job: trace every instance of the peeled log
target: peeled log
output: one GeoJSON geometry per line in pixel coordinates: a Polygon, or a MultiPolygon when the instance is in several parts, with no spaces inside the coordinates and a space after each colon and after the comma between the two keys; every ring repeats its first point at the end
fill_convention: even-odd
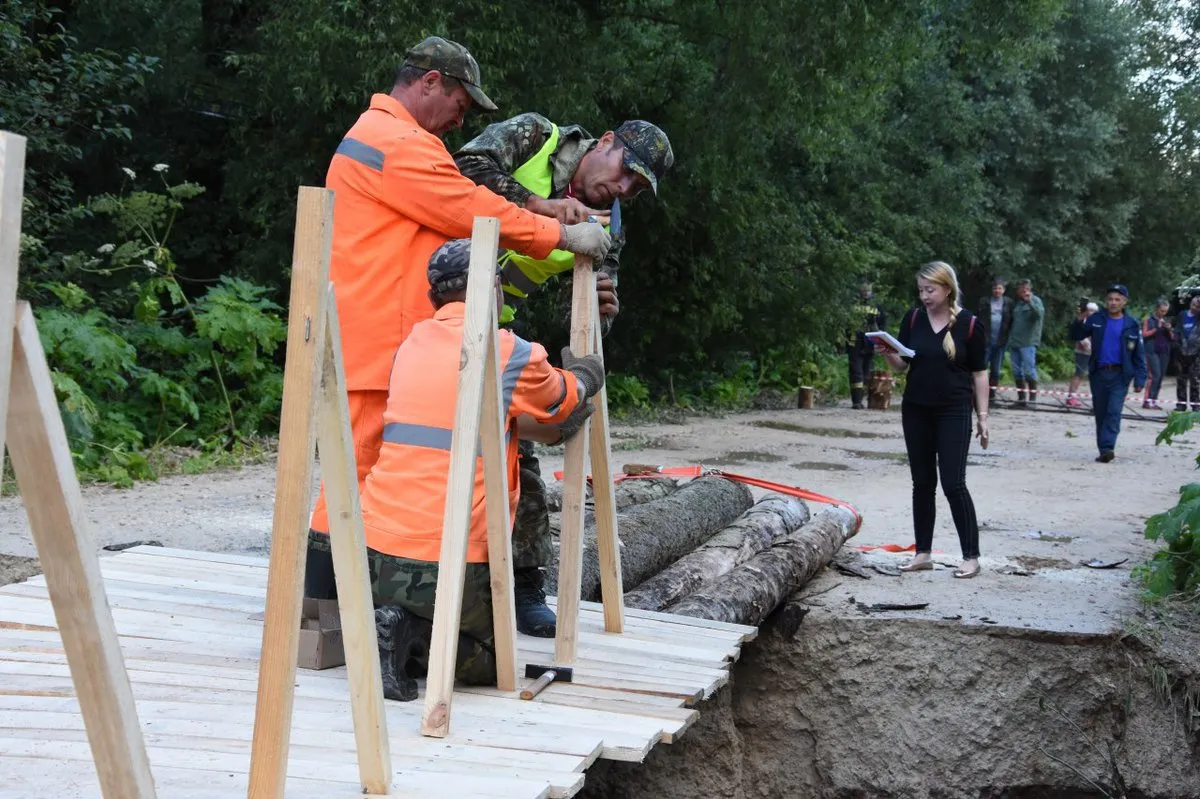
{"type": "Polygon", "coordinates": [[[835,507],[823,512],[793,533],[786,535],[746,562],[666,609],[674,614],[756,626],[794,591],[806,583],[830,562],[846,541],[856,533],[854,514],[845,508],[835,507]]]}
{"type": "MultiPolygon", "coordinates": [[[[629,507],[617,515],[619,536],[623,544],[620,550],[623,582],[626,587],[636,586],[709,539],[749,508],[754,500],[747,486],[717,477],[703,477],[691,481],[665,498],[629,507]]],[[[581,597],[585,600],[599,600],[600,585],[594,519],[590,518],[585,521],[581,597]]],[[[558,560],[546,570],[546,589],[548,593],[557,593],[558,560]]]]}
{"type": "Polygon", "coordinates": [[[625,594],[625,606],[649,610],[660,610],[727,573],[756,554],[770,548],[773,542],[795,531],[810,519],[810,513],[804,502],[795,498],[772,494],[758,502],[737,519],[699,547],[625,594]]]}
{"type": "MultiPolygon", "coordinates": [[[[617,510],[621,510],[636,504],[642,504],[666,497],[678,489],[679,483],[676,479],[667,477],[627,479],[615,484],[614,491],[617,510]]],[[[546,485],[545,494],[548,507],[551,512],[560,512],[562,508],[562,483],[555,483],[546,485]]],[[[592,486],[588,484],[585,490],[586,501],[590,504],[593,500],[592,486]]]]}

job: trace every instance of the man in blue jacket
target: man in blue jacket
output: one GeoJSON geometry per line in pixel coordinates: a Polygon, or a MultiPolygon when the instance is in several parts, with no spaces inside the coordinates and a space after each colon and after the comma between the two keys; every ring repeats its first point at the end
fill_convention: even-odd
{"type": "Polygon", "coordinates": [[[1108,287],[1105,300],[1106,311],[1088,315],[1085,309],[1069,327],[1070,338],[1076,342],[1090,337],[1092,345],[1089,378],[1093,399],[1099,453],[1096,462],[1107,463],[1113,460],[1126,395],[1131,379],[1137,392],[1142,391],[1147,379],[1145,355],[1139,320],[1126,314],[1124,309],[1128,301],[1128,288],[1122,284],[1115,284],[1108,287]]]}

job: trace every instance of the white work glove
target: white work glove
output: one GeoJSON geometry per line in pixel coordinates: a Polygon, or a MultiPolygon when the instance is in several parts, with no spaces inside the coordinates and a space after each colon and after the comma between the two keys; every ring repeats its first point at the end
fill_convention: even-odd
{"type": "Polygon", "coordinates": [[[599,222],[586,222],[569,225],[564,225],[562,231],[564,244],[563,249],[582,255],[589,256],[598,261],[603,260],[610,250],[612,243],[612,238],[608,231],[599,222]]]}

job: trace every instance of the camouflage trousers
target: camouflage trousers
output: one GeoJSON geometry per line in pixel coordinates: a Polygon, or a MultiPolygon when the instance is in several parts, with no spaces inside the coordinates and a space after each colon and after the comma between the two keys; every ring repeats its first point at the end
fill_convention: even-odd
{"type": "Polygon", "coordinates": [[[521,440],[519,444],[519,463],[520,495],[515,514],[512,541],[514,570],[549,566],[553,558],[549,513],[545,496],[545,487],[540,471],[540,463],[534,453],[534,446],[532,442],[521,440]]]}
{"type": "MultiPolygon", "coordinates": [[[[494,685],[496,681],[496,665],[489,565],[485,563],[467,563],[466,567],[455,675],[460,682],[473,685],[494,685]]],[[[368,549],[368,560],[373,598],[376,605],[396,605],[413,615],[432,622],[439,569],[438,563],[396,557],[368,549]]],[[[428,666],[427,649],[423,657],[410,664],[408,676],[424,676],[428,666]]]]}

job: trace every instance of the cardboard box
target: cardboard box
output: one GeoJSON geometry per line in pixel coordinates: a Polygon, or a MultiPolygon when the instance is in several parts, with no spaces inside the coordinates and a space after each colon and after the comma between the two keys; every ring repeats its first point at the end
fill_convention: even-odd
{"type": "Polygon", "coordinates": [[[319,670],[345,665],[345,660],[339,608],[337,600],[323,600],[304,598],[303,602],[298,661],[299,668],[319,670]]]}

